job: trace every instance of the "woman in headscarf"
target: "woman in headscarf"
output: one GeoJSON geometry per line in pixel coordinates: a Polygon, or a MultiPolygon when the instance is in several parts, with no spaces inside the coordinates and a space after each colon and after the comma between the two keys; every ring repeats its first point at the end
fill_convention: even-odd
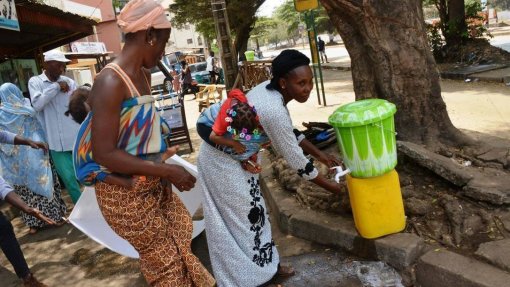
{"type": "MultiPolygon", "coordinates": [[[[41,150],[35,150],[28,147],[8,145],[0,145],[0,160],[1,174],[7,182],[13,186],[15,191],[29,206],[39,209],[43,214],[59,224],[65,223],[63,217],[66,212],[66,206],[61,197],[61,187],[54,169],[52,168],[50,159],[48,154],[41,150]]],[[[15,133],[33,141],[46,142],[44,130],[36,117],[36,112],[24,98],[20,89],[12,83],[6,83],[0,86],[0,129],[15,133]]],[[[44,227],[47,223],[22,212],[22,220],[30,229],[30,233],[35,233],[39,228],[44,227]]]]}
{"type": "MultiPolygon", "coordinates": [[[[251,173],[243,169],[239,162],[220,150],[204,142],[201,146],[198,158],[198,180],[204,192],[204,212],[208,245],[212,266],[218,286],[267,286],[294,274],[293,268],[281,266],[278,252],[273,241],[267,208],[259,186],[259,175],[251,173]]],[[[306,102],[313,87],[313,77],[308,58],[297,50],[285,50],[272,61],[273,79],[260,84],[247,94],[248,102],[255,107],[264,133],[270,138],[272,148],[286,159],[290,166],[296,170],[300,176],[332,192],[341,193],[341,187],[334,182],[326,180],[303,154],[304,150],[329,166],[335,165],[339,162],[315,148],[301,136],[295,135],[289,113],[286,106],[288,102],[295,100],[301,103],[306,102]]]]}
{"type": "Polygon", "coordinates": [[[191,251],[192,221],[188,211],[177,195],[172,193],[171,184],[181,191],[187,191],[194,187],[196,179],[181,166],[162,163],[161,155],[168,149],[164,139],[169,131],[157,112],[151,95],[150,74],[148,69],[154,67],[163,56],[170,34],[170,23],[167,19],[163,7],[154,0],[132,0],[127,3],[118,16],[118,23],[125,36],[125,44],[119,56],[104,68],[96,78],[90,94],[91,111],[81,126],[73,154],[77,177],[86,184],[95,184],[96,195],[101,212],[108,223],[116,233],[128,241],[139,253],[141,271],[151,286],[214,286],[213,278],[191,251]],[[142,176],[132,188],[107,183],[103,181],[108,174],[130,177],[135,175],[142,176]]]}

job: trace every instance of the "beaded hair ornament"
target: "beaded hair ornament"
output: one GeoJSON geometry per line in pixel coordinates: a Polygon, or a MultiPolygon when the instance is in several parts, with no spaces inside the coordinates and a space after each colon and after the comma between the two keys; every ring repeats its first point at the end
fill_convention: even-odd
{"type": "Polygon", "coordinates": [[[261,132],[259,128],[259,118],[256,112],[255,107],[250,104],[236,101],[232,105],[227,111],[227,116],[225,120],[229,125],[227,128],[227,132],[229,132],[234,140],[243,139],[247,141],[260,139],[261,135],[261,132]]]}

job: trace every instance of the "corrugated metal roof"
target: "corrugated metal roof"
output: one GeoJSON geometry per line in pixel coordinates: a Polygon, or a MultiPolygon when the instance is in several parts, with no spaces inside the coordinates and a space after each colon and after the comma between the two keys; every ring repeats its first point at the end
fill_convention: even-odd
{"type": "Polygon", "coordinates": [[[18,19],[20,26],[20,32],[16,31],[0,29],[0,37],[2,40],[0,46],[0,54],[1,58],[13,58],[26,57],[33,58],[39,53],[58,47],[87,36],[93,34],[93,26],[97,23],[94,20],[71,13],[65,12],[57,8],[32,0],[15,0],[18,19]]]}

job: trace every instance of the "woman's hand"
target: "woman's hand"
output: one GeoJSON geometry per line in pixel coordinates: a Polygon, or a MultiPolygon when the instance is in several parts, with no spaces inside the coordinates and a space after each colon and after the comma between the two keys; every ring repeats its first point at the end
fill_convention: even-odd
{"type": "Polygon", "coordinates": [[[329,181],[330,184],[329,185],[326,189],[331,192],[337,194],[342,194],[344,190],[342,187],[342,185],[332,181],[329,181]]]}
{"type": "Polygon", "coordinates": [[[164,164],[167,170],[166,173],[168,175],[163,177],[164,180],[167,180],[175,186],[181,192],[190,190],[194,187],[196,182],[196,178],[187,171],[182,166],[170,164],[164,164]]]}
{"type": "Polygon", "coordinates": [[[56,225],[56,222],[49,218],[44,215],[41,211],[36,208],[29,208],[25,210],[26,213],[33,216],[49,225],[56,225]]]}
{"type": "Polygon", "coordinates": [[[43,142],[34,141],[32,140],[28,140],[28,145],[33,148],[36,149],[42,149],[45,153],[48,152],[48,144],[43,142]]]}
{"type": "Polygon", "coordinates": [[[325,164],[329,168],[342,165],[342,161],[333,155],[322,152],[321,151],[319,158],[317,158],[321,163],[325,164]]]}
{"type": "Polygon", "coordinates": [[[319,186],[333,193],[337,194],[341,194],[344,190],[342,185],[335,182],[327,179],[323,176],[320,173],[317,177],[311,180],[313,182],[319,186]]]}

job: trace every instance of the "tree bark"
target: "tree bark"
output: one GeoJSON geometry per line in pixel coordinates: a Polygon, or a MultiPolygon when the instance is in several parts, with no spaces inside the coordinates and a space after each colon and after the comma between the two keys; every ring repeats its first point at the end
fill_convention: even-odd
{"type": "Polygon", "coordinates": [[[422,11],[421,0],[388,1],[370,0],[321,0],[330,18],[341,36],[350,55],[354,88],[357,100],[369,98],[383,98],[397,105],[395,120],[398,139],[424,144],[433,149],[439,148],[441,144],[456,145],[464,144],[466,139],[453,125],[447,113],[446,106],[441,96],[440,80],[436,64],[428,44],[422,11]]]}
{"type": "Polygon", "coordinates": [[[235,47],[238,54],[238,56],[244,54],[247,50],[248,41],[250,36],[250,33],[252,29],[251,25],[245,25],[245,26],[238,28],[237,31],[235,39],[235,47]]]}
{"type": "Polygon", "coordinates": [[[445,34],[445,40],[447,46],[454,47],[462,44],[462,34],[467,32],[467,27],[465,19],[465,7],[464,0],[447,0],[448,12],[448,21],[444,23],[446,23],[448,28],[445,34]]]}

